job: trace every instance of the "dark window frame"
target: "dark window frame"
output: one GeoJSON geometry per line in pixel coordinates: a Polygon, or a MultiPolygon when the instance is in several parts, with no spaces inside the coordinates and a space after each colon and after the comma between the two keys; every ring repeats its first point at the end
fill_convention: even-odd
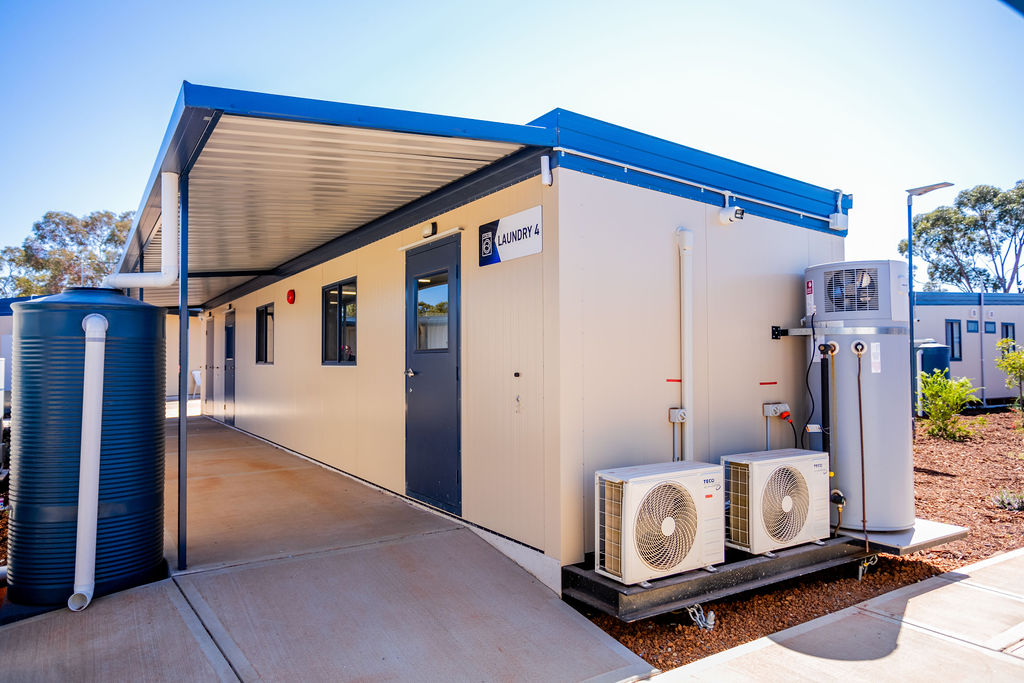
{"type": "Polygon", "coordinates": [[[975,320],[968,320],[966,327],[966,332],[970,334],[971,333],[979,333],[979,321],[975,320]]]}
{"type": "Polygon", "coordinates": [[[996,334],[996,323],[993,321],[986,321],[984,324],[984,334],[996,334]]]}
{"type": "Polygon", "coordinates": [[[1016,342],[1015,329],[1015,323],[1011,323],[1003,322],[1001,325],[1001,330],[1000,339],[1004,339],[1009,338],[1016,342]]]}
{"type": "Polygon", "coordinates": [[[342,356],[342,350],[346,345],[346,335],[349,327],[342,303],[342,289],[349,286],[355,291],[354,295],[356,308],[356,315],[352,320],[351,326],[358,342],[357,322],[358,318],[358,292],[357,277],[353,276],[322,287],[321,300],[321,365],[332,366],[355,366],[357,362],[357,357],[347,360],[340,360],[342,356]],[[326,322],[327,312],[327,296],[332,290],[337,292],[338,300],[335,325],[336,360],[328,359],[327,347],[328,335],[328,330],[326,322]]]}
{"type": "Polygon", "coordinates": [[[274,342],[273,338],[274,330],[272,326],[268,334],[267,315],[268,311],[272,319],[274,316],[274,302],[270,302],[256,308],[256,365],[274,365],[274,342]],[[268,345],[268,337],[269,335],[270,341],[269,346],[270,352],[268,361],[267,355],[268,345]]]}
{"type": "Polygon", "coordinates": [[[950,347],[950,361],[962,361],[962,331],[961,320],[957,319],[945,319],[946,344],[950,347]]]}

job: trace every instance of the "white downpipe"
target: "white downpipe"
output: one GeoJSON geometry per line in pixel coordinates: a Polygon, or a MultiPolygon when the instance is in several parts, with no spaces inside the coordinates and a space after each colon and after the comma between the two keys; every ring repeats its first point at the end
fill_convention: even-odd
{"type": "Polygon", "coordinates": [[[85,332],[85,348],[79,491],[74,587],[74,592],[68,601],[68,607],[73,611],[80,611],[86,608],[92,600],[94,588],[100,461],[105,341],[108,322],[104,315],[90,314],[83,319],[82,325],[85,332]]]}
{"type": "Polygon", "coordinates": [[[682,436],[681,448],[683,461],[692,461],[694,457],[694,335],[693,320],[694,316],[693,277],[693,251],[694,239],[692,231],[680,228],[675,231],[680,260],[680,308],[681,394],[681,407],[684,411],[685,421],[680,424],[682,436]]]}
{"type": "Polygon", "coordinates": [[[161,178],[161,268],[160,273],[117,273],[107,276],[104,282],[105,286],[122,289],[156,287],[167,287],[173,285],[178,278],[179,203],[178,199],[179,177],[177,173],[163,171],[161,178]]]}

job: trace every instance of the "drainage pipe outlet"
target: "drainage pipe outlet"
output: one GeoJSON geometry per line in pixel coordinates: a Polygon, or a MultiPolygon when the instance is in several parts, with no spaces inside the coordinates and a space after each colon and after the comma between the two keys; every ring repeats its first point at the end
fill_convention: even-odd
{"type": "Polygon", "coordinates": [[[68,600],[68,607],[73,611],[81,611],[89,605],[93,596],[95,580],[96,548],[100,462],[105,344],[108,321],[103,315],[89,314],[83,320],[82,325],[85,332],[85,347],[79,490],[78,501],[74,593],[68,600]]]}

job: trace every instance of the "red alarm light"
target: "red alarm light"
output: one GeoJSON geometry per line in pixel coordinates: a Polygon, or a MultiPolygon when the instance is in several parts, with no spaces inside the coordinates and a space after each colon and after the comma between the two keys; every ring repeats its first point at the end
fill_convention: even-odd
{"type": "Polygon", "coordinates": [[[291,289],[287,291],[286,300],[288,304],[294,304],[295,300],[295,289],[291,289]]]}

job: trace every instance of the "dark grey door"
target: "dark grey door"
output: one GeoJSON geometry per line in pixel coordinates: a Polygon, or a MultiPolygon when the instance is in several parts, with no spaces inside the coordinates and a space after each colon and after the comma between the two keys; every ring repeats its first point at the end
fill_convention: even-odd
{"type": "Polygon", "coordinates": [[[224,383],[224,422],[234,426],[235,407],[235,311],[229,311],[225,317],[225,333],[224,346],[225,350],[224,383]]]}
{"type": "Polygon", "coordinates": [[[457,236],[407,252],[406,285],[406,400],[406,495],[457,515],[461,515],[460,401],[459,372],[459,264],[460,244],[457,236]]]}
{"type": "Polygon", "coordinates": [[[213,415],[215,354],[214,340],[215,342],[213,318],[208,318],[206,324],[206,349],[204,370],[201,389],[203,393],[203,408],[202,413],[206,415],[213,415]]]}

